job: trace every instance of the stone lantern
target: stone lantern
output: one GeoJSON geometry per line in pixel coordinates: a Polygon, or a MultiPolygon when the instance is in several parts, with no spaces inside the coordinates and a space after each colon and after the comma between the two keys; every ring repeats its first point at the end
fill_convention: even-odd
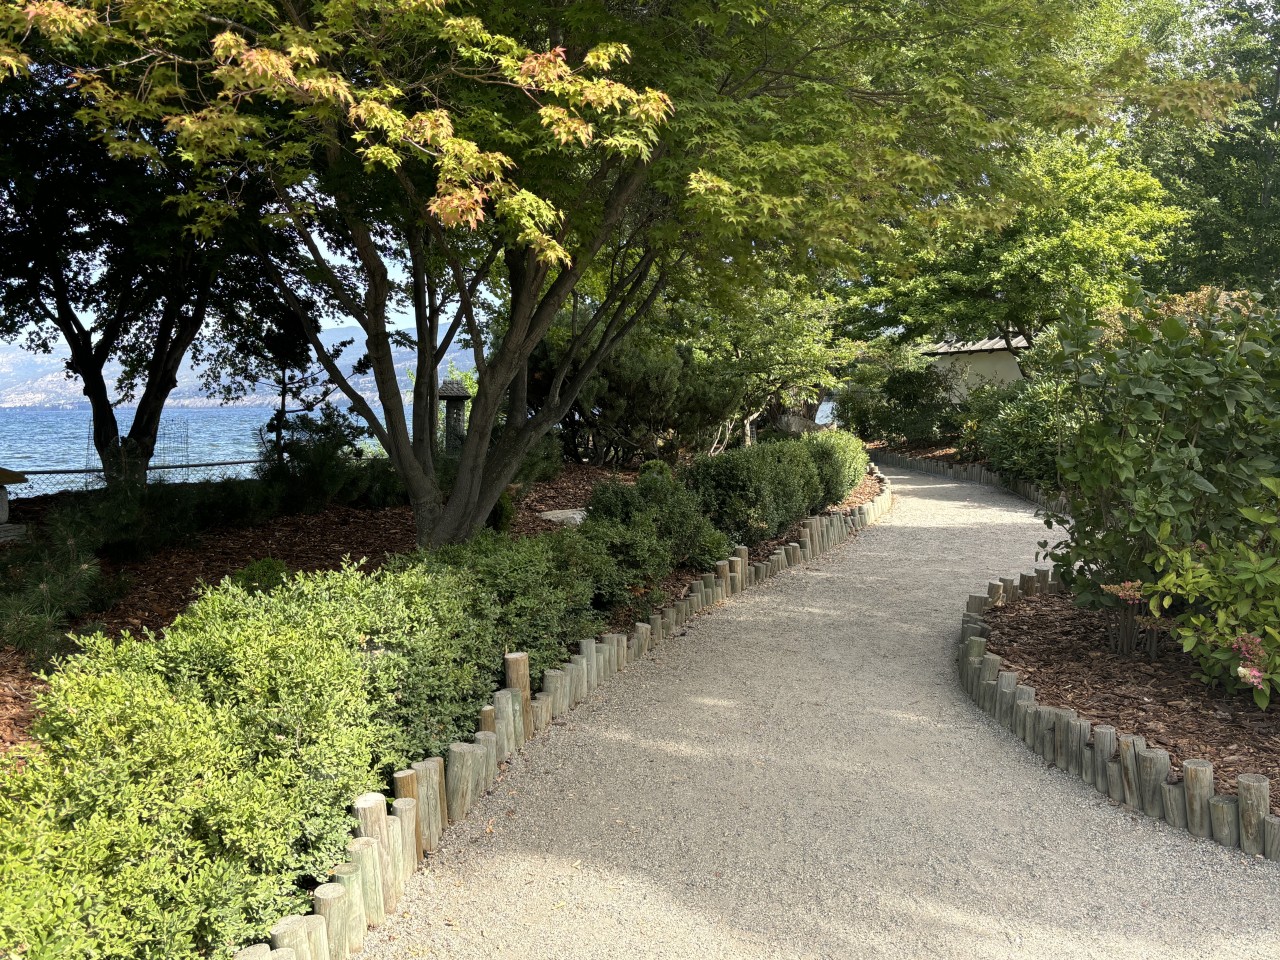
{"type": "Polygon", "coordinates": [[[445,422],[444,426],[445,448],[446,453],[456,453],[460,451],[466,435],[465,407],[472,395],[461,381],[454,379],[446,379],[440,384],[438,396],[445,406],[445,422]]]}
{"type": "Polygon", "coordinates": [[[7,485],[25,483],[27,480],[26,475],[0,467],[0,524],[8,523],[9,509],[7,485]]]}

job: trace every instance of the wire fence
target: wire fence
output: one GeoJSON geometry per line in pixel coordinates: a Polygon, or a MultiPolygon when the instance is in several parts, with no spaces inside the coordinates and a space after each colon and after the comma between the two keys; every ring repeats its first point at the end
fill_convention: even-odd
{"type": "MultiPolygon", "coordinates": [[[[27,479],[25,483],[8,485],[9,495],[14,500],[62,492],[101,489],[105,487],[104,475],[100,469],[45,469],[22,471],[27,479]]],[[[254,467],[264,461],[253,459],[179,464],[152,464],[147,467],[149,482],[180,483],[195,483],[252,476],[254,467]]]]}

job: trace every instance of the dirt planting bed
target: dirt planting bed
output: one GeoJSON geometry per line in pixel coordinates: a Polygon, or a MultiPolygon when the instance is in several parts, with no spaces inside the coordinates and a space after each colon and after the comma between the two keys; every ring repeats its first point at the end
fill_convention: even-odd
{"type": "Polygon", "coordinates": [[[1171,776],[1180,778],[1183,759],[1204,759],[1213,762],[1217,792],[1235,795],[1235,777],[1242,773],[1261,773],[1274,781],[1272,811],[1280,814],[1280,707],[1261,712],[1247,694],[1230,696],[1195,679],[1196,664],[1168,635],[1162,637],[1156,661],[1108,652],[1105,613],[1077,608],[1069,596],[1051,595],[1026,598],[989,611],[983,616],[991,629],[986,651],[1001,655],[1006,669],[1019,671],[1022,682],[1035,688],[1037,702],[1074,709],[1081,719],[1114,726],[1118,733],[1142,734],[1148,745],[1169,751],[1173,765],[1171,776]]]}

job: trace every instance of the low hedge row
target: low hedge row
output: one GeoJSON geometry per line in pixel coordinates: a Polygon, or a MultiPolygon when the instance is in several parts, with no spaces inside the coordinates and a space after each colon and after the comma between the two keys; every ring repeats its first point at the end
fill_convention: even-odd
{"type": "Polygon", "coordinates": [[[753,546],[780,533],[798,519],[826,505],[841,502],[864,478],[870,461],[862,442],[846,431],[834,430],[809,434],[801,439],[759,444],[728,451],[717,456],[699,458],[685,471],[684,480],[699,498],[704,512],[717,528],[737,542],[753,546]]]}
{"type": "Polygon", "coordinates": [[[843,497],[865,472],[865,455],[852,437],[827,435],[815,440],[767,444],[693,467],[688,487],[660,465],[648,466],[633,488],[611,483],[598,488],[583,526],[519,541],[490,531],[466,545],[406,556],[372,573],[359,568],[293,576],[269,590],[273,575],[234,577],[207,591],[164,632],[139,638],[91,636],[51,674],[30,744],[0,759],[0,888],[0,952],[38,960],[227,957],[242,943],[262,939],[276,918],[305,908],[306,892],[342,860],[352,824],[346,804],[396,769],[471,735],[479,708],[500,684],[504,651],[527,650],[535,685],[545,668],[566,659],[568,643],[602,630],[606,612],[635,602],[643,588],[685,564],[704,568],[727,554],[731,541],[702,515],[739,518],[751,490],[768,493],[771,525],[843,497]]]}

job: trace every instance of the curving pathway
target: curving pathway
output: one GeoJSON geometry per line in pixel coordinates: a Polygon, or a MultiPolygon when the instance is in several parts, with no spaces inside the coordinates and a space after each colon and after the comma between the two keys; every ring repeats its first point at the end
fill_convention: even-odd
{"type": "Polygon", "coordinates": [[[784,574],[688,626],[687,632],[614,680],[511,765],[496,791],[447,835],[441,854],[411,882],[403,913],[371,937],[366,957],[545,960],[675,958],[1071,958],[1184,960],[1280,957],[1280,870],[1118,810],[1083,784],[1046,769],[963,698],[953,679],[953,644],[965,598],[992,578],[1029,569],[1045,530],[1024,502],[989,488],[892,471],[898,502],[889,517],[796,575],[784,574]]]}

